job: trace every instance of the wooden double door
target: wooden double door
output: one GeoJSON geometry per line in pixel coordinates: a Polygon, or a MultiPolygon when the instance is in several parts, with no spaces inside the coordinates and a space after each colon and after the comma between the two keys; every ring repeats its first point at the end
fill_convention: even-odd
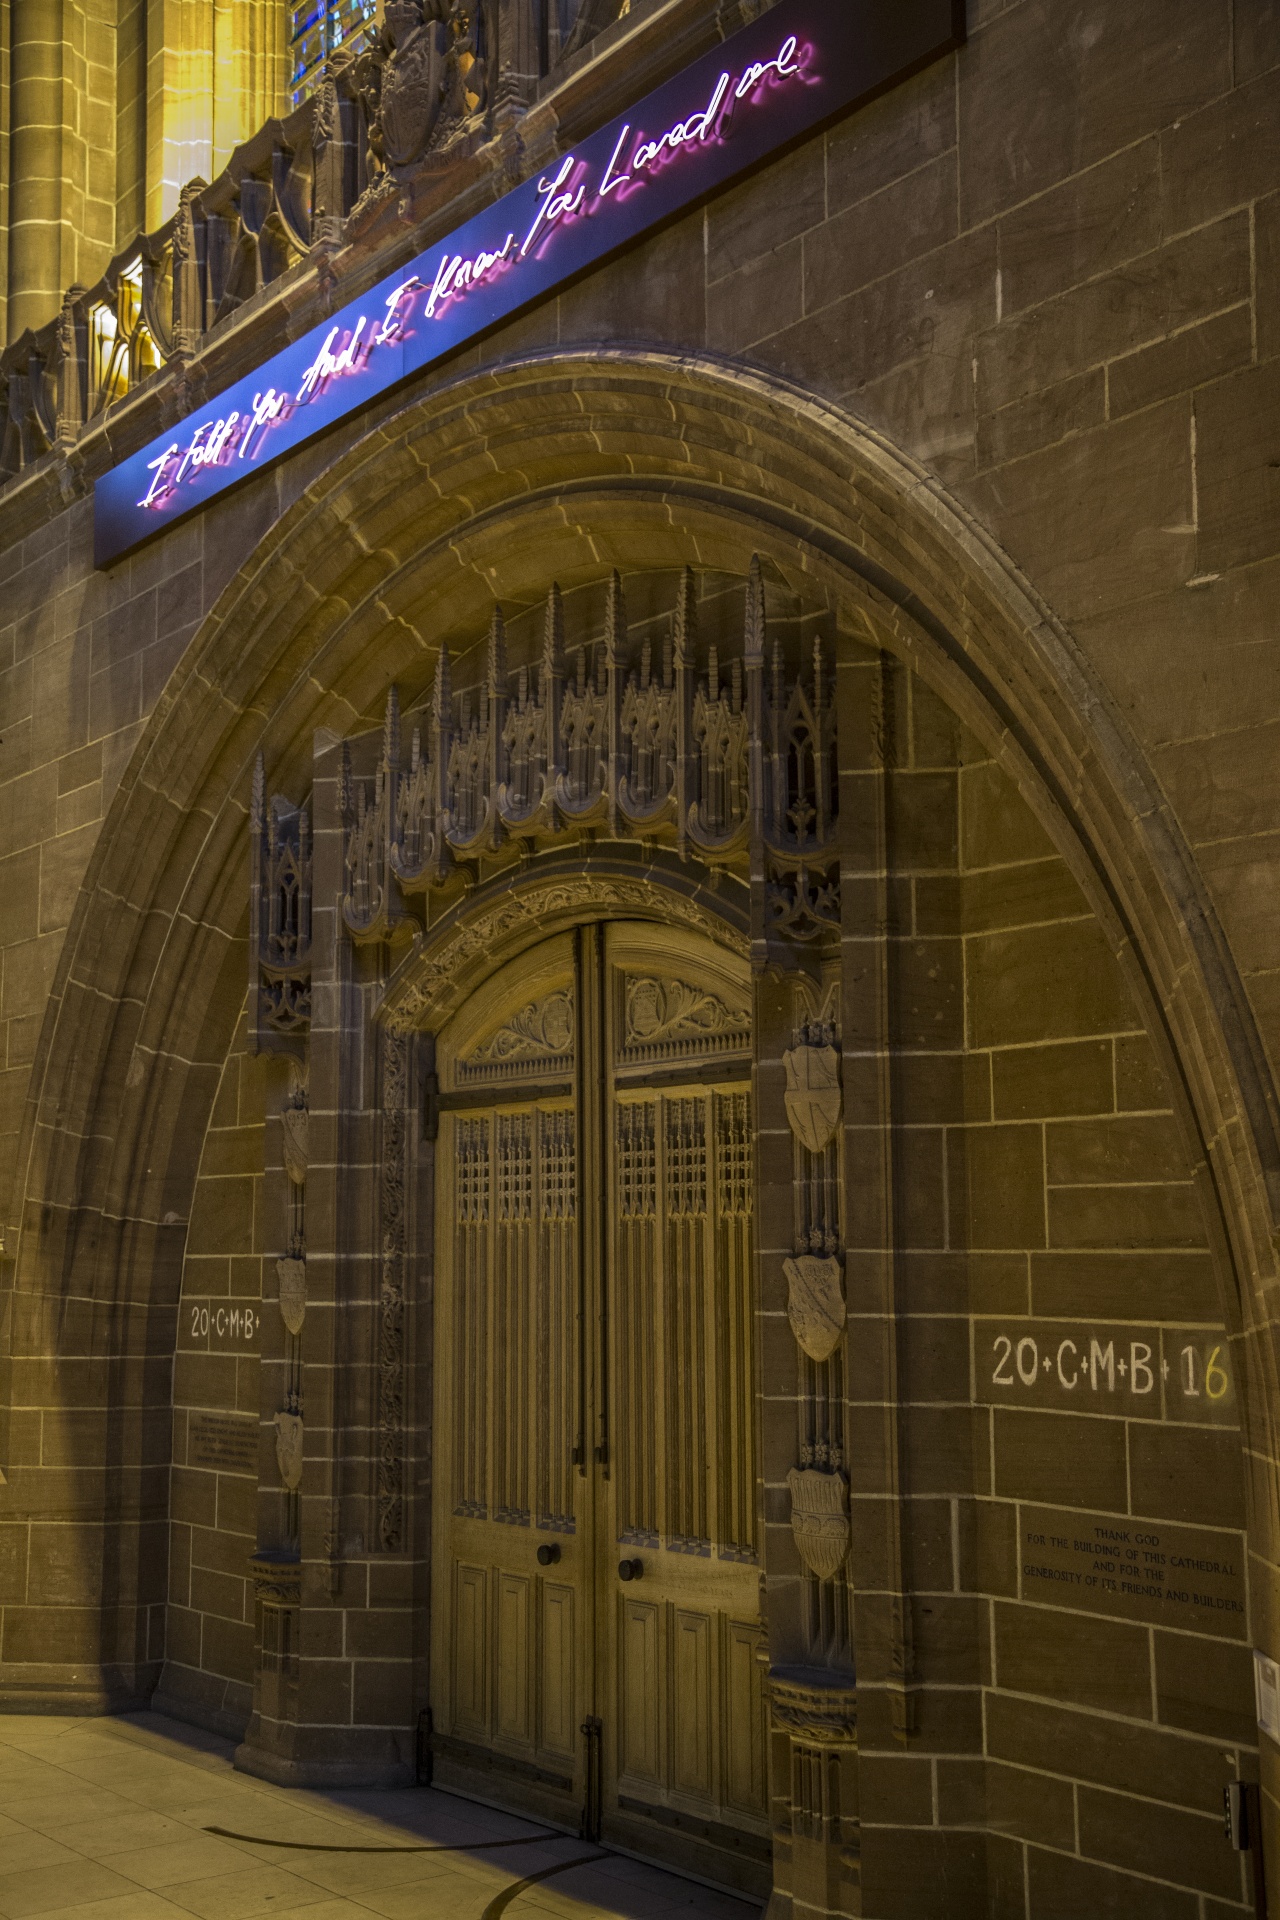
{"type": "Polygon", "coordinates": [[[524,955],[481,987],[438,1040],[441,1118],[437,1149],[432,1712],[437,1781],[726,1884],[763,1892],[770,1886],[760,1591],[753,1262],[750,990],[746,965],[695,935],[625,921],[583,927],[524,955]]]}

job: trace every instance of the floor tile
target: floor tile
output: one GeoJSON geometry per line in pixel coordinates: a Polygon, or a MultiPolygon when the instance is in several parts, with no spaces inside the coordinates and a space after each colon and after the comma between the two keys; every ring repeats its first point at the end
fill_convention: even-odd
{"type": "Polygon", "coordinates": [[[15,1832],[0,1836],[0,1890],[9,1874],[67,1863],[80,1857],[75,1851],[46,1834],[19,1827],[15,1832]]]}
{"type": "Polygon", "coordinates": [[[0,1913],[8,1920],[27,1920],[27,1916],[42,1915],[57,1909],[136,1892],[136,1886],[101,1864],[81,1858],[73,1858],[68,1862],[5,1873],[0,1880],[0,1913]]]}
{"type": "MultiPolygon", "coordinates": [[[[0,1920],[230,1920],[480,1920],[495,1896],[584,1847],[576,1838],[441,1792],[406,1789],[389,1794],[282,1789],[233,1771],[231,1743],[147,1713],[108,1719],[0,1719],[0,1920]],[[218,1826],[245,1840],[205,1831],[218,1826]],[[484,1848],[497,1839],[519,1845],[484,1848]]],[[[675,1875],[606,1852],[604,1858],[522,1888],[510,1920],[729,1920],[758,1920],[759,1904],[712,1892],[675,1875]]]]}
{"type": "Polygon", "coordinates": [[[274,1868],[256,1866],[243,1870],[166,1888],[166,1898],[197,1920],[253,1920],[330,1901],[330,1893],[289,1872],[274,1868]]]}
{"type": "Polygon", "coordinates": [[[189,1916],[164,1897],[134,1888],[126,1894],[55,1909],[40,1915],[40,1920],[189,1920],[189,1916]]]}
{"type": "Polygon", "coordinates": [[[241,1870],[245,1863],[244,1851],[220,1839],[199,1833],[188,1833],[183,1838],[112,1855],[110,1863],[113,1869],[145,1887],[160,1890],[168,1886],[241,1870]]]}

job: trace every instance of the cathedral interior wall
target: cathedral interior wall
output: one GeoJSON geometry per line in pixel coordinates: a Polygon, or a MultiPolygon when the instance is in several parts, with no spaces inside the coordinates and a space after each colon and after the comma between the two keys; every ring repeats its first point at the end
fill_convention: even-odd
{"type": "MultiPolygon", "coordinates": [[[[1069,32],[1048,0],[980,0],[966,47],[216,505],[104,572],[93,571],[91,501],[39,508],[25,482],[0,502],[0,1263],[6,1291],[0,1507],[0,1697],[132,1703],[143,1681],[170,1710],[239,1737],[252,1718],[283,1725],[284,1693],[261,1693],[263,1622],[250,1553],[288,1528],[269,1417],[287,1389],[275,1270],[290,1237],[279,1128],[285,1068],[253,1058],[243,1013],[251,729],[303,799],[317,725],[331,742],[375,727],[392,680],[423,700],[440,638],[484,652],[478,605],[515,598],[531,632],[554,564],[599,601],[606,564],[652,578],[657,633],[680,565],[742,577],[752,544],[800,546],[819,509],[740,491],[752,430],[707,398],[740,520],[716,519],[656,417],[648,357],[660,350],[717,355],[777,383],[762,409],[834,402],[917,465],[918,488],[959,504],[1068,630],[1104,719],[1117,712],[1193,867],[1264,1064],[1279,1057],[1274,753],[1280,565],[1274,471],[1280,455],[1280,192],[1270,131],[1280,58],[1280,14],[1248,3],[1076,8],[1069,32]],[[616,383],[606,405],[540,396],[555,445],[495,399],[470,456],[392,418],[460,381],[474,402],[518,360],[585,350],[616,383]],[[197,898],[209,917],[184,1019],[197,1040],[175,1068],[120,991],[126,950],[150,964],[197,898]],[[183,1135],[137,1213],[103,1143],[146,1078],[183,1135]],[[231,719],[195,802],[166,732],[210,658],[231,719]],[[112,832],[144,761],[158,799],[112,921],[97,882],[124,869],[112,832]],[[76,993],[114,1009],[90,1074],[57,1026],[76,993]],[[255,596],[293,648],[278,660],[244,608],[255,596]],[[336,528],[369,508],[364,554],[340,553],[336,528]],[[434,543],[413,586],[409,499],[434,543]],[[348,499],[384,462],[394,501],[348,499]],[[492,513],[482,532],[464,526],[471,487],[492,513]],[[107,1484],[123,1461],[130,1491],[113,1513],[107,1484]],[[281,524],[303,555],[290,592],[281,524]],[[327,532],[304,515],[334,485],[327,532]],[[98,1181],[81,1215],[75,1172],[98,1181]],[[502,436],[529,440],[525,473],[502,436]]],[[[863,1672],[856,1785],[868,1912],[1066,1915],[1114,1910],[1185,1920],[1249,1909],[1240,1859],[1220,1841],[1222,1784],[1259,1768],[1249,1649],[1275,1640],[1266,1272],[1249,1270],[1204,1142],[1140,953],[1117,958],[1115,926],[1081,890],[1015,752],[962,726],[923,675],[855,645],[837,619],[851,711],[884,718],[877,748],[844,766],[847,822],[883,809],[884,845],[848,828],[842,948],[847,1170],[874,1143],[882,1186],[845,1174],[853,1347],[845,1415],[855,1559],[844,1628],[863,1672]],[[889,1404],[901,1454],[901,1565],[881,1472],[889,1404]],[[1176,1555],[1188,1598],[1129,1592],[1117,1611],[1086,1580],[1168,1587],[1176,1555]],[[885,1307],[883,1218],[892,1220],[894,1309],[885,1307]]],[[[316,1233],[341,1210],[340,1164],[355,1168],[352,1351],[347,1417],[360,1499],[322,1525],[350,1548],[343,1589],[308,1588],[300,1692],[317,1719],[378,1729],[408,1754],[424,1684],[422,1515],[405,1565],[380,1563],[366,1522],[373,1456],[378,1118],[371,1108],[314,1182],[316,1233]]],[[[778,1631],[799,1635],[809,1602],[786,1507],[800,1393],[780,1259],[763,1267],[764,1499],[778,1631]]],[[[799,1017],[792,989],[766,978],[758,996],[758,1096],[783,1132],[781,1058],[799,1017]]],[[[261,359],[268,318],[229,320],[208,347],[216,385],[261,359]]],[[[429,1485],[429,1273],[420,1273],[414,1471],[429,1485]]],[[[763,1243],[791,1244],[792,1165],[759,1191],[763,1243]]],[[[372,281],[403,237],[342,253],[334,270],[372,281]]],[[[895,563],[908,586],[923,566],[904,517],[895,563]]],[[[371,1004],[384,976],[367,957],[356,965],[356,998],[371,1004]]],[[[833,462],[820,480],[833,509],[856,487],[833,462]]],[[[319,315],[321,294],[294,287],[291,326],[319,315]]],[[[672,372],[673,406],[703,407],[703,389],[672,372]]],[[[157,992],[182,998],[184,974],[166,957],[157,992]]],[[[429,1148],[417,1139],[419,1200],[430,1199],[429,1148]]],[[[905,616],[884,641],[919,650],[905,616]]]]}
{"type": "Polygon", "coordinates": [[[263,1259],[273,1243],[285,1244],[270,1213],[266,1167],[267,1072],[251,1051],[243,1018],[226,1056],[205,1135],[186,1238],[173,1369],[173,1458],[169,1495],[169,1551],[163,1670],[157,1692],[181,1714],[239,1737],[249,1719],[254,1674],[255,1598],[250,1562],[258,1539],[259,1412],[263,1259]]]}

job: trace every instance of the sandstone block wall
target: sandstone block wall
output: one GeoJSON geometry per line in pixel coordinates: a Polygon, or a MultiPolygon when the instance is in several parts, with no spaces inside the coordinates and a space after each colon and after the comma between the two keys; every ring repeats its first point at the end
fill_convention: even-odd
{"type": "MultiPolygon", "coordinates": [[[[1275,1637],[1269,1569],[1244,1570],[1241,1381],[1226,1346],[1219,1247],[1198,1166],[1118,965],[1066,868],[998,767],[910,676],[890,676],[896,724],[885,811],[894,864],[887,932],[896,1131],[901,1395],[918,1734],[905,1752],[869,1712],[860,1767],[866,1881],[884,1914],[960,1898],[1043,1920],[1088,1909],[1212,1920],[1248,1903],[1215,1821],[1223,1777],[1256,1764],[1247,1647],[1275,1637]],[[1081,1537],[1145,1555],[1235,1566],[1184,1601],[1077,1587],[1081,1537]]],[[[1260,0],[973,1],[968,47],[457,359],[440,380],[525,352],[584,344],[705,350],[781,376],[881,430],[972,512],[1069,628],[1160,780],[1169,815],[1191,844],[1273,1064],[1280,1058],[1276,949],[1280,817],[1272,769],[1280,662],[1280,11],[1260,0]]],[[[23,1203],[22,1118],[39,1075],[56,968],[113,794],[219,596],[284,510],[331,459],[415,395],[410,389],[103,575],[91,569],[91,507],[81,499],[17,542],[0,537],[0,1164],[7,1280],[23,1203]]],[[[39,1301],[9,1305],[7,1510],[0,1514],[0,1659],[92,1659],[107,1551],[100,1524],[82,1519],[87,1456],[108,1459],[108,1396],[89,1333],[56,1375],[39,1301]]],[[[174,1693],[230,1724],[247,1710],[253,1640],[248,1480],[189,1459],[192,1414],[251,1412],[253,1359],[182,1348],[151,1358],[145,1418],[174,1420],[167,1576],[150,1527],[145,1650],[174,1693]]],[[[261,1090],[231,1029],[202,1033],[214,1120],[193,1119],[194,1201],[167,1224],[185,1243],[185,1297],[250,1302],[263,1255],[281,1250],[260,1225],[261,1090]]],[[[398,639],[378,666],[370,650],[332,698],[353,726],[381,704],[398,639]]],[[[871,1515],[861,1610],[868,1658],[881,1631],[871,1515]]],[[[849,1438],[882,1418],[882,1380],[853,1382],[849,1438]]],[[[74,1299],[65,1322],[90,1327],[91,1303],[74,1299]]]]}

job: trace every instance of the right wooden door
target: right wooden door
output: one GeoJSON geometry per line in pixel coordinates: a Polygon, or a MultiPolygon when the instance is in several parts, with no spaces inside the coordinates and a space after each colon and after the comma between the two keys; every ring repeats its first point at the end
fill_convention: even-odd
{"type": "Polygon", "coordinates": [[[607,1387],[608,1469],[597,1541],[598,1645],[606,1668],[597,1691],[603,1708],[602,1836],[726,1883],[767,1892],[770,1881],[757,1488],[758,1457],[754,1322],[750,985],[746,967],[699,938],[639,924],[609,926],[604,943],[608,1200],[601,1313],[607,1387]]]}

